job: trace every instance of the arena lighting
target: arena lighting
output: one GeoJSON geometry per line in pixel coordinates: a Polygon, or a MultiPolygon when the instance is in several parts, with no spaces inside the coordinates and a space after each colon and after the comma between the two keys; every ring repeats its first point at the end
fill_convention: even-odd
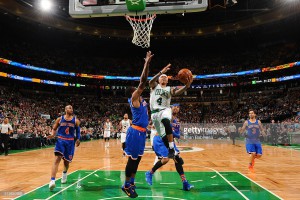
{"type": "Polygon", "coordinates": [[[237,4],[237,0],[227,0],[226,5],[229,7],[234,5],[237,4]]]}
{"type": "Polygon", "coordinates": [[[53,4],[52,0],[40,0],[40,6],[41,10],[46,11],[50,11],[53,5],[53,4]]]}

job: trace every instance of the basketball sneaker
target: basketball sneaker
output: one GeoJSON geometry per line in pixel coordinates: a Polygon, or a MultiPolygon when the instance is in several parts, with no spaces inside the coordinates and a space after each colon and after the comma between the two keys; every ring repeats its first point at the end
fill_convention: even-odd
{"type": "Polygon", "coordinates": [[[190,189],[195,187],[194,186],[194,185],[189,184],[188,181],[183,181],[183,190],[188,191],[192,190],[190,189]]]}
{"type": "Polygon", "coordinates": [[[55,184],[55,180],[51,180],[49,184],[49,187],[50,191],[54,191],[52,190],[54,189],[56,185],[55,184]]]}
{"type": "Polygon", "coordinates": [[[62,173],[61,183],[63,184],[67,182],[67,173],[62,173]]]}
{"type": "Polygon", "coordinates": [[[135,183],[132,184],[131,182],[131,186],[135,191],[136,187],[135,183]]]}
{"type": "Polygon", "coordinates": [[[138,196],[138,195],[135,190],[135,188],[134,188],[130,185],[127,189],[124,184],[122,187],[122,190],[128,197],[133,198],[139,197],[138,196]]]}
{"type": "Polygon", "coordinates": [[[152,185],[152,178],[153,174],[151,173],[149,172],[151,171],[147,171],[145,174],[145,178],[147,183],[150,185],[152,185]]]}

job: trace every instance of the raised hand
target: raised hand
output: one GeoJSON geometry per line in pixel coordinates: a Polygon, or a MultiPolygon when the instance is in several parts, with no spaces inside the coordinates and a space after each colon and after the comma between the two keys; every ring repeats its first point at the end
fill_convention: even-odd
{"type": "Polygon", "coordinates": [[[145,64],[149,65],[153,56],[155,55],[151,53],[153,52],[149,51],[146,53],[146,58],[144,58],[145,62],[145,64]]]}
{"type": "Polygon", "coordinates": [[[164,73],[163,74],[167,72],[169,69],[170,71],[171,64],[170,63],[160,71],[162,72],[160,73],[164,73]]]}

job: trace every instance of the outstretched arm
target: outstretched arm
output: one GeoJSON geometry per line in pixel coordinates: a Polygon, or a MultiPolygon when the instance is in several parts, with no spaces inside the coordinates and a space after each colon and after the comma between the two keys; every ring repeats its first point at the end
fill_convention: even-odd
{"type": "Polygon", "coordinates": [[[193,81],[193,78],[189,78],[188,76],[187,81],[187,82],[184,87],[180,88],[181,89],[173,88],[171,90],[171,95],[173,96],[177,96],[183,94],[190,86],[193,81]]]}
{"type": "Polygon", "coordinates": [[[132,95],[132,103],[134,107],[139,107],[139,97],[140,97],[142,93],[145,88],[149,72],[149,67],[151,60],[153,56],[153,54],[151,54],[151,51],[148,51],[146,55],[145,62],[144,66],[143,71],[140,78],[140,83],[137,89],[137,90],[134,91],[132,95]]]}
{"type": "Polygon", "coordinates": [[[149,81],[149,85],[151,89],[154,89],[157,85],[157,81],[159,78],[159,76],[165,73],[170,69],[171,65],[172,64],[169,64],[165,67],[157,74],[149,81]]]}

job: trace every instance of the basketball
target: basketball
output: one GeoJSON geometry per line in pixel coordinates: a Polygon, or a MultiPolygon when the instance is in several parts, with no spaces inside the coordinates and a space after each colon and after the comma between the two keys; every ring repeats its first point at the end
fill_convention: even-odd
{"type": "Polygon", "coordinates": [[[185,69],[181,69],[178,73],[178,75],[177,75],[180,82],[184,84],[186,84],[188,81],[188,79],[192,79],[193,77],[192,73],[189,69],[183,68],[185,69]]]}

